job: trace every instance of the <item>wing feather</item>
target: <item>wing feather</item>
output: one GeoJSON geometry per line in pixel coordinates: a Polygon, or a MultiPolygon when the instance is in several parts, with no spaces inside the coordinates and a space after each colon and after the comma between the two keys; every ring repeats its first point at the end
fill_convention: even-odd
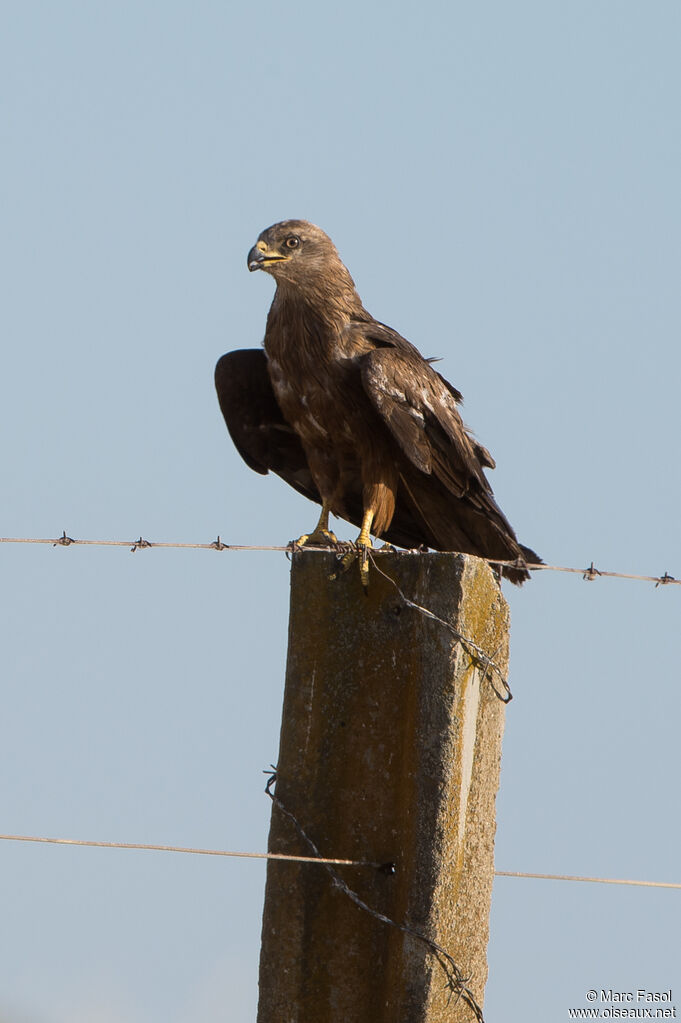
{"type": "Polygon", "coordinates": [[[476,449],[480,448],[469,435],[458,412],[456,398],[447,384],[420,355],[404,350],[384,348],[369,352],[360,359],[362,381],[365,391],[410,462],[426,474],[434,474],[457,498],[467,493],[474,479],[485,491],[491,490],[482,469],[491,459],[488,453],[486,462],[481,460],[476,449]]]}
{"type": "Polygon", "coordinates": [[[311,475],[302,445],[297,435],[284,418],[270,382],[265,353],[260,349],[235,350],[222,356],[215,369],[215,383],[220,407],[231,437],[238,451],[248,466],[263,475],[271,471],[277,474],[304,496],[320,504],[321,498],[311,475]]]}
{"type": "MultiPolygon", "coordinates": [[[[409,508],[411,517],[420,522],[420,535],[428,545],[441,550],[460,550],[511,560],[519,556],[539,560],[530,549],[519,545],[513,529],[497,503],[483,467],[494,467],[490,453],[469,434],[457,409],[457,392],[423,358],[404,347],[386,347],[368,352],[359,359],[364,391],[388,428],[408,461],[401,469],[401,497],[398,501],[396,516],[409,508]]],[[[517,583],[528,575],[523,569],[506,568],[503,573],[517,583]]]]}
{"type": "MultiPolygon", "coordinates": [[[[461,395],[422,358],[416,349],[394,332],[374,323],[370,331],[385,342],[377,348],[370,347],[375,339],[363,342],[365,354],[357,358],[364,392],[405,456],[400,473],[400,492],[394,517],[383,537],[390,542],[405,547],[427,546],[441,550],[460,550],[503,558],[522,556],[529,561],[541,560],[530,549],[518,544],[512,528],[497,505],[482,468],[494,466],[490,454],[469,435],[456,407],[461,395]]],[[[220,358],[214,374],[219,404],[232,440],[247,465],[262,475],[272,471],[307,498],[321,505],[321,498],[310,471],[300,439],[284,417],[271,385],[263,349],[233,351],[220,358]]],[[[363,494],[360,464],[348,477],[344,494],[345,518],[359,527],[363,513],[363,494]]],[[[518,584],[528,577],[523,568],[504,568],[504,574],[518,584]]]]}

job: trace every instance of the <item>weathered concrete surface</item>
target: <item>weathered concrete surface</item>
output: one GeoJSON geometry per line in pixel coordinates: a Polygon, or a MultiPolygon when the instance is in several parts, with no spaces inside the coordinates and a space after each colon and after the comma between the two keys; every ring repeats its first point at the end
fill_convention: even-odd
{"type": "MultiPolygon", "coordinates": [[[[318,846],[322,855],[398,864],[394,877],[364,866],[335,868],[365,902],[396,921],[408,923],[450,951],[480,1005],[487,976],[486,950],[493,875],[495,812],[505,707],[448,629],[402,603],[396,589],[372,567],[369,594],[364,596],[355,567],[335,583],[327,579],[335,564],[333,554],[304,552],[293,557],[288,657],[276,793],[318,846]]],[[[448,1003],[441,969],[422,944],[367,915],[334,886],[323,866],[269,861],[262,938],[258,1023],[441,1023],[474,1018],[463,1001],[448,1003]]],[[[449,554],[394,554],[383,554],[376,560],[410,599],[430,609],[484,649],[506,674],[508,650],[508,609],[490,568],[479,559],[449,554]]],[[[273,807],[269,850],[310,855],[291,823],[273,807]]]]}

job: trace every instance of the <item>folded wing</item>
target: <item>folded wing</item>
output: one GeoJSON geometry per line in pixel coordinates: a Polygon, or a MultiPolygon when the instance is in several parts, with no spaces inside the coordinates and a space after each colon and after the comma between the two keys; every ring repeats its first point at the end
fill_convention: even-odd
{"type": "MultiPolygon", "coordinates": [[[[540,560],[534,552],[519,543],[511,526],[495,500],[483,468],[495,466],[489,452],[468,433],[457,408],[460,396],[415,349],[385,345],[361,357],[361,377],[365,392],[393,436],[405,458],[401,470],[401,492],[398,507],[410,506],[410,517],[420,520],[420,542],[441,550],[458,550],[500,560],[522,559],[535,564],[540,560]]],[[[525,570],[508,568],[503,573],[517,583],[528,577],[525,570]]]]}

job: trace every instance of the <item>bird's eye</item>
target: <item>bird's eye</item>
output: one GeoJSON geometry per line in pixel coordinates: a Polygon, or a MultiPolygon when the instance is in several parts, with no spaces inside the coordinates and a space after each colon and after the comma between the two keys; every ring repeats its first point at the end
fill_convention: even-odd
{"type": "Polygon", "coordinates": [[[290,249],[294,249],[300,246],[300,240],[297,236],[293,235],[294,236],[289,236],[286,240],[285,245],[290,249]]]}

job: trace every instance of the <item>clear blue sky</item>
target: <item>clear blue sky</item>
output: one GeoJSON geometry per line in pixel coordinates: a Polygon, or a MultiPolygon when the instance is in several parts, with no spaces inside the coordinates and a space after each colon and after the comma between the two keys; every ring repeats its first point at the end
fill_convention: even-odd
{"type": "MultiPolygon", "coordinates": [[[[2,535],[80,537],[279,544],[313,525],[315,510],[281,483],[249,472],[229,443],[213,394],[212,367],[223,350],[260,344],[273,282],[246,271],[245,255],[262,228],[284,217],[310,218],[333,236],[368,309],[416,343],[466,396],[465,418],[498,460],[492,485],[520,536],[552,563],[681,576],[679,451],[680,9],[675,2],[384,3],[90,2],[6,4],[0,19],[0,254],[2,535]]],[[[286,643],[289,566],[283,555],[2,546],[0,832],[264,850],[270,809],[260,771],[276,759],[286,643]]],[[[679,589],[546,573],[508,596],[513,613],[511,687],[498,807],[497,868],[679,881],[679,589]]],[[[171,1023],[254,1020],[264,867],[259,863],[2,843],[1,848],[0,1020],[4,1023],[171,1023]]],[[[681,1003],[680,892],[499,879],[495,884],[486,1015],[510,1023],[562,1021],[592,987],[674,989],[681,1003]]]]}

